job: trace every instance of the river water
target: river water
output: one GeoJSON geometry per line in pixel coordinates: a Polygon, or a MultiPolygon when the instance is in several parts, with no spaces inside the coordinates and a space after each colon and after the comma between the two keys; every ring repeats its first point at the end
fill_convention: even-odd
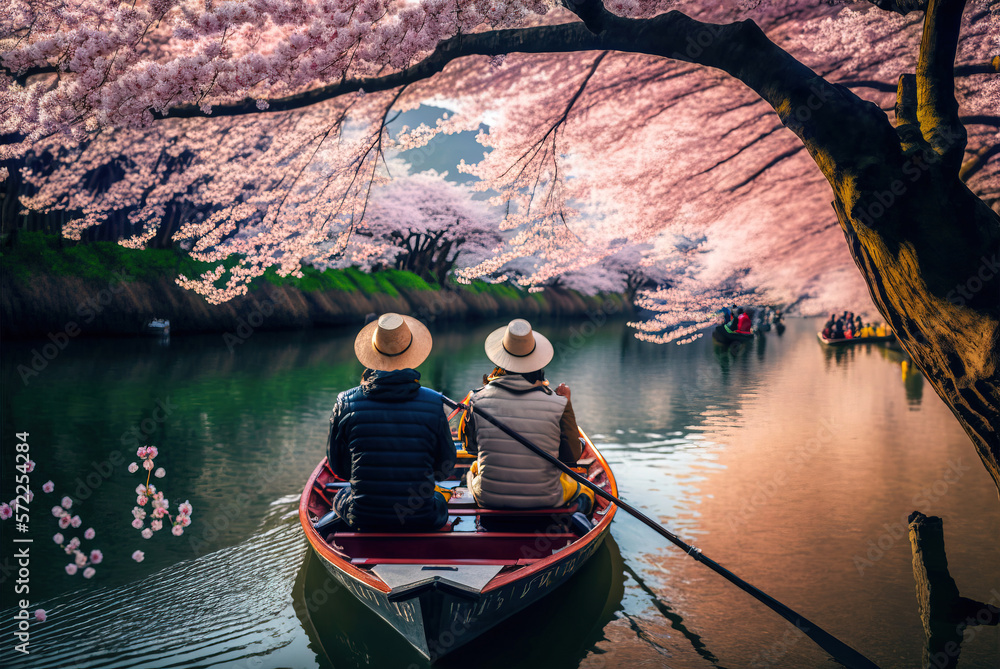
{"type": "MultiPolygon", "coordinates": [[[[14,433],[29,432],[34,498],[30,513],[30,568],[30,608],[45,608],[48,620],[31,624],[29,656],[14,652],[15,521],[4,521],[0,667],[421,667],[424,663],[394,632],[330,580],[309,551],[298,525],[297,498],[308,475],[324,452],[328,414],[338,392],[356,384],[361,369],[352,354],[353,331],[316,331],[254,334],[245,340],[208,335],[171,340],[73,340],[36,375],[23,379],[19,371],[46,342],[5,342],[3,353],[3,500],[14,497],[14,433]],[[161,531],[146,541],[130,525],[136,485],[146,479],[125,469],[141,444],[156,444],[166,477],[154,480],[175,506],[186,499],[194,506],[191,526],[179,537],[161,531]],[[67,539],[92,526],[97,535],[82,547],[104,552],[92,579],[66,573],[67,556],[51,539],[59,529],[50,509],[67,494],[84,525],[63,531],[67,539]],[[145,552],[141,564],[130,557],[136,548],[145,552]],[[49,479],[56,492],[40,492],[49,479]]],[[[586,323],[538,325],[557,345],[548,378],[569,384],[579,423],[608,458],[624,498],[739,575],[806,616],[884,667],[919,667],[923,638],[904,520],[913,509],[943,517],[950,570],[963,596],[1000,603],[1000,501],[964,432],[919,373],[904,370],[902,355],[873,344],[834,352],[816,342],[816,320],[791,320],[782,337],[773,331],[743,349],[722,349],[707,338],[682,346],[638,343],[621,322],[598,315],[586,323]]],[[[533,608],[449,657],[442,666],[525,667],[837,667],[791,625],[620,511],[608,543],[569,584],[533,608]]],[[[425,384],[456,397],[478,384],[488,365],[481,346],[493,324],[433,326],[436,351],[420,368],[425,384]]],[[[1000,629],[988,627],[967,630],[959,667],[998,667],[1000,629]]]]}

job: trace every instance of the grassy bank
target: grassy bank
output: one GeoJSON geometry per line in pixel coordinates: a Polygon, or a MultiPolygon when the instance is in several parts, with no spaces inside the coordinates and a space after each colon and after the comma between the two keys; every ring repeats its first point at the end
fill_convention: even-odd
{"type": "Polygon", "coordinates": [[[528,318],[574,318],[631,312],[631,306],[619,295],[587,296],[563,289],[529,293],[509,284],[436,285],[412,273],[395,270],[366,273],[354,268],[321,271],[310,267],[303,268],[301,277],[281,277],[272,269],[253,281],[248,294],[219,305],[209,305],[201,295],[180,288],[174,281],[180,273],[192,278],[210,267],[172,250],[133,250],[108,242],[68,244],[53,236],[30,233],[21,236],[18,244],[0,254],[2,298],[0,302],[0,334],[4,337],[42,337],[60,332],[79,332],[90,335],[139,335],[151,318],[169,318],[174,333],[293,329],[321,326],[357,325],[369,314],[391,311],[411,314],[428,322],[438,320],[490,319],[517,316],[528,318]]]}
{"type": "MultiPolygon", "coordinates": [[[[165,279],[173,280],[182,275],[193,278],[211,269],[214,265],[195,260],[187,255],[173,249],[129,249],[112,242],[97,242],[78,244],[61,239],[57,236],[36,232],[20,234],[17,245],[0,253],[0,271],[18,281],[29,281],[41,275],[57,277],[75,277],[90,281],[106,283],[121,280],[147,282],[165,279]]],[[[412,272],[391,269],[368,273],[356,268],[319,270],[308,266],[302,269],[302,277],[281,277],[272,267],[250,284],[251,291],[259,290],[265,284],[291,287],[303,292],[334,291],[398,297],[403,292],[441,290],[439,285],[430,283],[412,272]]],[[[528,293],[508,284],[493,284],[477,281],[469,285],[449,285],[449,289],[516,299],[528,293]]]]}

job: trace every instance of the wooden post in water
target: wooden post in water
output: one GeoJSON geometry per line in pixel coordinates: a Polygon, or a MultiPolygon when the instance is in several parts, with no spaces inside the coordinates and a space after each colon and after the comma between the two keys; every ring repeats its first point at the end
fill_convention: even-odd
{"type": "Polygon", "coordinates": [[[941,518],[914,511],[909,517],[909,536],[913,558],[912,562],[919,610],[925,633],[922,667],[937,669],[952,669],[957,667],[965,628],[978,625],[997,625],[1000,620],[1000,608],[960,596],[957,585],[949,573],[943,535],[943,523],[941,518]]]}

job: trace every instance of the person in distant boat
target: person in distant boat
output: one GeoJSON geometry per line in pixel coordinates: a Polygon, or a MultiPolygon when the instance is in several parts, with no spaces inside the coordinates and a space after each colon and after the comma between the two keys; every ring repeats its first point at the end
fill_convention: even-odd
{"type": "Polygon", "coordinates": [[[739,308],[737,311],[737,325],[736,332],[747,334],[752,334],[751,323],[751,319],[747,313],[746,314],[743,308],[739,308]]]}
{"type": "Polygon", "coordinates": [[[822,332],[822,336],[827,339],[833,338],[834,327],[836,323],[836,314],[831,314],[829,319],[824,325],[822,332]]]}
{"type": "MultiPolygon", "coordinates": [[[[481,408],[545,451],[567,463],[575,463],[582,455],[583,447],[570,400],[571,389],[562,383],[553,391],[545,379],[544,368],[553,358],[553,348],[548,339],[533,330],[529,322],[523,319],[516,319],[489,334],[485,346],[487,357],[497,366],[484,380],[485,385],[471,393],[469,400],[473,406],[481,408]]],[[[593,507],[594,493],[578,483],[488,421],[468,411],[463,415],[459,433],[466,450],[477,457],[468,474],[467,484],[476,502],[484,508],[553,508],[576,502],[584,513],[593,507]]]]}
{"type": "Polygon", "coordinates": [[[420,375],[414,368],[424,361],[431,350],[432,339],[427,327],[414,318],[388,312],[365,326],[355,340],[355,355],[365,367],[359,386],[339,394],[331,415],[327,448],[329,463],[337,475],[350,481],[350,486],[339,491],[333,502],[334,510],[351,529],[362,531],[420,531],[437,529],[447,522],[447,501],[435,488],[435,478],[444,479],[452,473],[456,452],[440,395],[419,385],[420,375]]]}
{"type": "Polygon", "coordinates": [[[844,322],[842,318],[838,318],[834,324],[832,332],[832,339],[845,339],[844,322]]]}
{"type": "Polygon", "coordinates": [[[726,325],[732,320],[733,316],[733,312],[727,307],[723,306],[721,310],[723,320],[721,324],[726,325]]]}

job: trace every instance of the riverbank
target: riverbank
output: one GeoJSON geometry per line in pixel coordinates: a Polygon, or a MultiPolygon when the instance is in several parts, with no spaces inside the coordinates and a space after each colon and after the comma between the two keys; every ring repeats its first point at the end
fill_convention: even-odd
{"type": "Polygon", "coordinates": [[[529,319],[572,318],[631,314],[632,306],[623,296],[611,294],[588,296],[572,291],[551,289],[529,294],[510,285],[492,285],[479,282],[466,286],[433,286],[411,273],[392,270],[367,275],[356,269],[319,271],[306,267],[303,278],[282,278],[270,272],[253,284],[249,293],[220,305],[209,304],[202,296],[179,287],[174,280],[180,266],[170,258],[160,258],[157,251],[132,251],[95,244],[56,251],[47,244],[37,244],[30,261],[5,253],[0,284],[0,338],[26,338],[140,335],[151,318],[169,318],[172,334],[211,332],[232,332],[239,336],[256,331],[359,325],[368,314],[392,311],[410,314],[428,322],[475,320],[521,316],[529,319]]]}

